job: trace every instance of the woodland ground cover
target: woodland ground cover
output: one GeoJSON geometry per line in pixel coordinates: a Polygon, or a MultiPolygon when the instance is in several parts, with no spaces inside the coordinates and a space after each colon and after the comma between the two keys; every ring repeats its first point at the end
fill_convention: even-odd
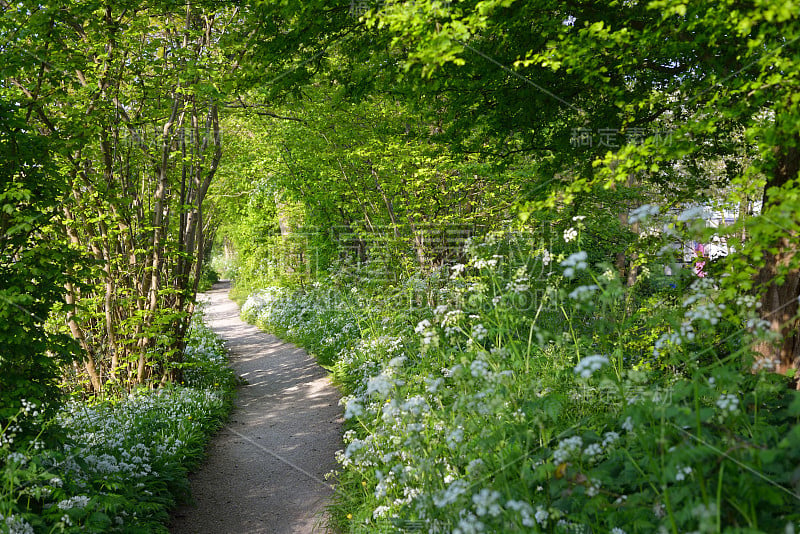
{"type": "MultiPolygon", "coordinates": [[[[403,277],[394,285],[363,273],[371,267],[344,262],[331,276],[301,288],[272,287],[252,293],[242,308],[243,318],[305,346],[330,368],[345,394],[346,448],[341,451],[333,523],[341,532],[409,531],[448,532],[794,532],[797,525],[800,396],[787,387],[787,378],[755,368],[749,346],[769,329],[757,317],[754,297],[726,294],[720,286],[724,260],[712,266],[704,278],[674,264],[675,250],[660,240],[635,285],[629,288],[610,264],[580,245],[581,216],[572,225],[556,242],[544,242],[540,236],[513,232],[466,242],[463,263],[445,265],[430,273],[403,277]],[[665,276],[663,266],[672,264],[675,275],[665,276]]],[[[693,217],[689,212],[671,218],[675,228],[693,217]]],[[[646,220],[648,209],[636,213],[646,220]]]]}
{"type": "Polygon", "coordinates": [[[44,431],[25,447],[14,447],[15,429],[27,419],[41,418],[35,399],[24,399],[22,409],[0,433],[0,532],[21,533],[48,532],[165,532],[169,509],[188,496],[188,471],[202,459],[205,445],[213,432],[221,426],[230,410],[235,383],[221,340],[202,324],[198,314],[193,320],[186,351],[183,384],[157,389],[141,389],[122,398],[89,403],[79,400],[67,403],[53,421],[37,421],[44,431]]]}

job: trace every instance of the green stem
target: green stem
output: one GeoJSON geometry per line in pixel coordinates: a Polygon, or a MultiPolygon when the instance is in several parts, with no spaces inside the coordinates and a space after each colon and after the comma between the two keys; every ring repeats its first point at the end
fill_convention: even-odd
{"type": "Polygon", "coordinates": [[[725,465],[726,463],[722,462],[719,473],[718,480],[716,502],[717,500],[716,513],[716,531],[721,533],[721,504],[722,484],[725,465]]]}

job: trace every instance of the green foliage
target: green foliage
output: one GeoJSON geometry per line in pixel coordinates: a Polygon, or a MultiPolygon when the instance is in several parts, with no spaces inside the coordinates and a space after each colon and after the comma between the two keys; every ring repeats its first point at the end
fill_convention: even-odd
{"type": "MultiPolygon", "coordinates": [[[[232,405],[235,381],[220,340],[197,317],[193,320],[185,364],[186,385],[170,387],[155,391],[143,389],[117,402],[71,402],[59,412],[57,419],[48,422],[66,436],[60,444],[46,444],[38,439],[14,451],[4,442],[9,428],[0,428],[0,529],[16,532],[44,531],[75,532],[167,532],[168,511],[177,503],[187,499],[189,488],[187,472],[198,465],[204,455],[205,446],[211,436],[223,423],[232,405]]],[[[33,418],[36,408],[28,405],[15,416],[18,421],[33,418]]]]}
{"type": "Polygon", "coordinates": [[[69,337],[47,330],[46,323],[52,309],[62,298],[64,283],[76,278],[65,273],[78,261],[79,254],[60,241],[48,238],[58,217],[57,209],[64,189],[62,178],[51,168],[49,139],[27,131],[19,110],[7,103],[0,103],[0,282],[0,341],[4,349],[0,352],[0,430],[4,431],[4,440],[23,449],[42,431],[41,421],[51,418],[58,406],[60,394],[57,385],[59,366],[71,363],[78,355],[78,349],[69,337]],[[24,409],[23,401],[36,404],[37,417],[17,418],[19,411],[24,409]]]}
{"type": "MultiPolygon", "coordinates": [[[[343,391],[347,428],[331,522],[342,531],[419,524],[425,529],[520,532],[599,531],[778,531],[800,520],[796,510],[797,416],[798,396],[783,377],[749,370],[753,360],[747,346],[769,329],[752,322],[755,298],[740,293],[730,299],[718,281],[694,276],[689,266],[662,280],[641,270],[633,288],[614,269],[581,250],[577,238],[552,243],[544,226],[533,231],[499,234],[466,243],[465,261],[388,288],[343,267],[336,275],[301,291],[272,288],[253,295],[242,308],[244,318],[307,347],[331,366],[343,391]]],[[[674,251],[665,234],[644,265],[669,264],[674,251]]],[[[641,220],[645,228],[660,227],[674,215],[641,220]]],[[[570,221],[591,228],[591,220],[570,221]]]]}
{"type": "Polygon", "coordinates": [[[201,275],[198,284],[198,291],[202,292],[207,291],[216,283],[220,280],[220,276],[210,264],[204,263],[201,269],[201,275]]]}

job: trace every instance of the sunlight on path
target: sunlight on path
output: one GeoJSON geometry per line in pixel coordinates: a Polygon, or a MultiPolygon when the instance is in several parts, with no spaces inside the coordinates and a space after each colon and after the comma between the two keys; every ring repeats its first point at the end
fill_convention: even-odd
{"type": "Polygon", "coordinates": [[[216,333],[223,337],[230,352],[231,366],[248,383],[240,388],[234,411],[228,424],[210,444],[207,461],[192,478],[192,493],[197,505],[182,507],[173,514],[171,529],[174,534],[229,533],[299,533],[324,532],[324,507],[332,492],[330,484],[323,476],[335,467],[334,452],[341,448],[341,414],[338,405],[339,395],[328,379],[324,370],[304,351],[241,321],[237,305],[227,298],[229,283],[220,283],[204,295],[206,321],[216,333]]]}

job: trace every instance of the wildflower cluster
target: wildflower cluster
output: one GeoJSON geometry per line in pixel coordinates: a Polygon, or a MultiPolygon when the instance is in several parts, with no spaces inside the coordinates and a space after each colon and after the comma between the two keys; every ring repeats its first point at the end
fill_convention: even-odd
{"type": "MultiPolygon", "coordinates": [[[[155,391],[141,390],[115,402],[107,401],[92,405],[79,401],[67,403],[52,424],[62,432],[61,445],[44,446],[40,441],[33,441],[24,451],[11,452],[6,446],[0,448],[0,531],[27,533],[36,531],[91,532],[163,531],[168,509],[184,494],[187,486],[186,469],[202,457],[205,443],[213,431],[221,425],[231,405],[234,383],[232,371],[225,366],[226,359],[221,341],[196,318],[193,322],[187,352],[186,380],[190,387],[170,387],[155,391]]],[[[20,416],[34,416],[37,411],[36,403],[23,398],[20,416]]]]}
{"type": "MultiPolygon", "coordinates": [[[[794,395],[766,374],[752,375],[717,363],[695,347],[697,339],[716,340],[721,329],[737,323],[739,307],[724,303],[713,279],[690,278],[683,298],[675,298],[673,289],[656,275],[641,278],[627,291],[612,266],[595,264],[587,251],[544,249],[540,243],[528,243],[525,254],[513,253],[516,236],[490,236],[487,241],[467,240],[463,262],[432,272],[425,282],[417,273],[397,285],[395,294],[412,294],[415,307],[400,308],[396,300],[362,282],[355,293],[341,281],[299,291],[269,289],[270,299],[256,295],[244,314],[276,332],[291,332],[297,342],[333,361],[334,376],[345,392],[342,403],[346,424],[333,522],[338,529],[373,531],[408,520],[430,532],[655,531],[660,529],[697,530],[701,516],[678,512],[715,504],[707,500],[714,492],[686,481],[717,480],[724,522],[781,526],[798,515],[781,476],[799,456],[800,439],[777,406],[787,407],[794,395]],[[756,487],[776,500],[771,510],[755,508],[755,515],[741,514],[738,493],[740,487],[756,487]],[[754,434],[753,429],[777,424],[781,431],[754,434]],[[771,462],[769,481],[758,476],[766,462],[771,462]],[[522,295],[530,299],[528,306],[513,306],[522,295]],[[550,262],[561,267],[548,272],[550,262]]],[[[644,220],[659,216],[656,207],[642,207],[636,215],[644,220]]]]}

